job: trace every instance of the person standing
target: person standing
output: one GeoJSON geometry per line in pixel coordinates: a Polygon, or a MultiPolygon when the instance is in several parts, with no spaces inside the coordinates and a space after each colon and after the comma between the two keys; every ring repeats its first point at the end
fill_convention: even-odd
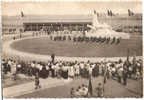
{"type": "Polygon", "coordinates": [[[35,89],[41,88],[39,78],[39,73],[36,73],[35,78],[35,89]]]}
{"type": "Polygon", "coordinates": [[[79,67],[79,65],[77,63],[75,66],[75,73],[76,77],[78,77],[80,72],[79,67]]]}
{"type": "Polygon", "coordinates": [[[127,68],[124,64],[123,69],[123,81],[124,83],[122,84],[127,85],[127,68]]]}
{"type": "Polygon", "coordinates": [[[87,64],[88,68],[89,77],[91,78],[92,76],[93,67],[89,64],[87,64]]]}
{"type": "Polygon", "coordinates": [[[122,75],[123,69],[121,65],[120,68],[119,66],[117,73],[118,71],[118,82],[121,83],[122,75]]]}
{"type": "Polygon", "coordinates": [[[71,66],[68,71],[68,73],[69,77],[73,79],[74,77],[74,68],[75,67],[71,66]]]}
{"type": "Polygon", "coordinates": [[[55,54],[52,54],[51,57],[51,62],[54,63],[55,58],[55,54]]]}
{"type": "Polygon", "coordinates": [[[55,74],[58,79],[59,77],[59,72],[60,66],[59,68],[59,63],[57,63],[55,67],[55,74]]]}

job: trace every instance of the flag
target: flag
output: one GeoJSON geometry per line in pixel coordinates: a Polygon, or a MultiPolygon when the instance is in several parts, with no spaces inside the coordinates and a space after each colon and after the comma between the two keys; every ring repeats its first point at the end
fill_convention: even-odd
{"type": "Polygon", "coordinates": [[[104,66],[105,66],[104,74],[104,78],[103,82],[105,85],[107,78],[107,69],[108,71],[106,64],[106,62],[104,66]]]}
{"type": "Polygon", "coordinates": [[[110,14],[109,10],[108,9],[107,11],[108,17],[110,14]]]}
{"type": "Polygon", "coordinates": [[[110,9],[109,14],[110,12],[110,16],[112,16],[112,11],[110,9]]]}
{"type": "Polygon", "coordinates": [[[21,11],[21,17],[24,17],[23,11],[21,11]]]}
{"type": "Polygon", "coordinates": [[[129,16],[133,16],[134,14],[129,8],[128,10],[128,14],[129,16]]]}
{"type": "Polygon", "coordinates": [[[88,90],[88,94],[89,92],[91,96],[93,94],[92,83],[91,82],[91,78],[89,78],[88,90]]]}
{"type": "Polygon", "coordinates": [[[94,14],[96,14],[96,10],[94,10],[94,14]]]}

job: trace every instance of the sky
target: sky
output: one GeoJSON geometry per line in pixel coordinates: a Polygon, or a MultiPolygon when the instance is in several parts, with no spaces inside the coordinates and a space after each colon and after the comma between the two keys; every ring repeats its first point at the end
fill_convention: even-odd
{"type": "Polygon", "coordinates": [[[12,16],[19,15],[20,15],[20,12],[23,11],[24,15],[63,15],[68,14],[66,15],[79,14],[91,14],[91,12],[95,9],[97,12],[102,13],[106,13],[107,9],[111,9],[114,13],[127,13],[127,10],[130,9],[135,13],[142,13],[142,2],[140,1],[127,2],[123,1],[124,2],[118,2],[120,1],[115,2],[109,1],[111,2],[102,2],[98,1],[96,2],[74,2],[70,1],[72,2],[2,2],[2,15],[12,16]]]}

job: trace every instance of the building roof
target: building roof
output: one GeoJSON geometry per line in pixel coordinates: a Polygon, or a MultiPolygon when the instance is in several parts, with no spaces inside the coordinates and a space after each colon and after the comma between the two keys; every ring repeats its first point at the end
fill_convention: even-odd
{"type": "Polygon", "coordinates": [[[92,16],[90,15],[49,15],[45,16],[47,15],[41,16],[35,16],[33,15],[29,16],[31,15],[27,16],[26,15],[23,17],[18,16],[12,17],[3,17],[3,21],[2,23],[6,25],[6,24],[10,25],[11,24],[15,25],[19,25],[23,23],[88,23],[92,22],[92,16]]]}
{"type": "Polygon", "coordinates": [[[60,15],[58,16],[51,15],[47,16],[36,16],[32,17],[34,16],[28,17],[26,17],[22,19],[24,23],[76,23],[87,22],[91,22],[92,20],[92,16],[84,15],[60,15]]]}

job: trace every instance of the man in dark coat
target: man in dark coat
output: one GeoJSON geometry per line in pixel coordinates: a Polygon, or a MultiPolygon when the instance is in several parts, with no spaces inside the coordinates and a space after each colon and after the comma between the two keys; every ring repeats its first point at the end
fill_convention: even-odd
{"type": "Polygon", "coordinates": [[[35,78],[35,89],[41,88],[39,78],[39,73],[36,73],[35,78]]]}
{"type": "Polygon", "coordinates": [[[52,63],[54,63],[55,58],[55,54],[53,54],[52,53],[51,58],[52,63]]]}
{"type": "Polygon", "coordinates": [[[122,84],[127,85],[127,67],[125,66],[123,66],[123,81],[124,83],[122,84]]]}

